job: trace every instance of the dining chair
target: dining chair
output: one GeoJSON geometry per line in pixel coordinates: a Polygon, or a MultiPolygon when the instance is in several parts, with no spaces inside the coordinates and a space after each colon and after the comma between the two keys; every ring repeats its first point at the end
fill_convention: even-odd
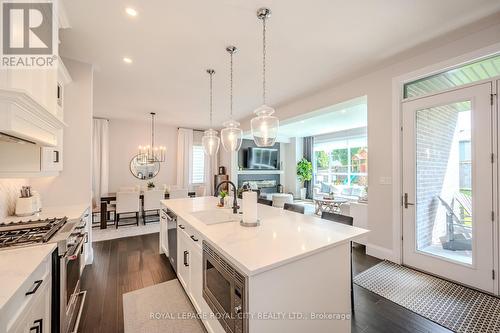
{"type": "Polygon", "coordinates": [[[197,197],[201,197],[206,196],[206,186],[204,185],[199,185],[201,186],[197,186],[195,190],[195,196],[197,197]]]}
{"type": "MultiPolygon", "coordinates": [[[[134,191],[119,191],[116,195],[117,200],[116,207],[116,212],[115,225],[118,229],[120,219],[120,215],[125,214],[135,214],[137,227],[139,224],[140,200],[140,192],[134,191]]],[[[131,225],[132,223],[127,224],[121,225],[131,225]]]]}
{"type": "Polygon", "coordinates": [[[188,189],[186,188],[171,188],[169,191],[169,199],[184,198],[188,198],[188,189]]]}
{"type": "Polygon", "coordinates": [[[266,199],[262,198],[258,198],[258,200],[257,200],[259,204],[261,204],[271,206],[273,205],[273,201],[271,200],[266,199]]]}
{"type": "MultiPolygon", "coordinates": [[[[100,221],[96,222],[95,221],[95,217],[99,217],[100,219],[101,207],[96,198],[93,195],[92,200],[92,227],[95,228],[100,227],[100,221]]],[[[107,204],[107,217],[108,225],[110,224],[114,224],[115,215],[116,205],[111,204],[107,204]],[[111,213],[113,213],[113,219],[111,219],[111,213]]]]}
{"type": "MultiPolygon", "coordinates": [[[[351,226],[353,226],[353,217],[329,212],[322,212],[321,217],[323,219],[351,226]]],[[[354,300],[353,279],[352,254],[352,242],[350,242],[350,252],[351,274],[351,307],[353,313],[354,311],[354,300]]]]}
{"type": "Polygon", "coordinates": [[[283,208],[285,203],[293,203],[293,196],[288,194],[285,194],[280,193],[276,194],[273,194],[272,197],[272,206],[275,207],[279,208],[283,208]]]}
{"type": "Polygon", "coordinates": [[[159,222],[160,218],[161,200],[165,199],[164,198],[164,190],[148,190],[143,192],[143,207],[142,214],[144,225],[148,222],[159,222]],[[153,216],[159,219],[148,220],[146,219],[147,215],[149,217],[153,216]],[[146,212],[150,212],[155,210],[156,214],[146,215],[146,212]]]}
{"type": "Polygon", "coordinates": [[[284,203],[283,209],[302,214],[304,214],[305,210],[305,207],[302,205],[288,203],[284,203]]]}

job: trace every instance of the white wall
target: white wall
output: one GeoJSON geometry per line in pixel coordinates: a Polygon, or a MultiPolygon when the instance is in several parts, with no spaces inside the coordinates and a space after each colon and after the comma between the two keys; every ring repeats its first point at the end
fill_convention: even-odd
{"type": "MultiPolygon", "coordinates": [[[[149,113],[144,114],[145,121],[140,122],[128,120],[111,119],[109,123],[109,168],[110,172],[109,177],[109,190],[112,192],[117,191],[120,187],[137,185],[146,186],[148,181],[137,179],[131,173],[129,167],[131,158],[137,154],[139,145],[145,145],[150,144],[151,138],[151,123],[149,119],[149,113]]],[[[166,161],[161,165],[159,174],[151,180],[157,185],[166,184],[176,184],[177,136],[177,127],[156,123],[156,133],[155,144],[166,146],[166,161]]]]}
{"type": "Polygon", "coordinates": [[[64,89],[64,120],[68,126],[64,130],[63,149],[64,159],[64,169],[58,177],[30,178],[31,186],[40,192],[43,206],[50,206],[80,204],[91,204],[91,151],[93,100],[93,69],[92,65],[69,59],[63,59],[73,81],[64,89]]]}
{"type": "Polygon", "coordinates": [[[15,209],[16,201],[20,194],[20,190],[22,186],[29,185],[29,179],[0,179],[0,223],[2,223],[4,218],[8,216],[14,215],[15,209]]]}
{"type": "Polygon", "coordinates": [[[298,162],[303,156],[303,138],[299,137],[300,138],[291,138],[289,143],[282,144],[284,155],[284,176],[283,174],[284,182],[283,181],[284,188],[284,192],[287,193],[292,192],[296,198],[300,196],[300,189],[302,185],[298,180],[296,172],[296,166],[298,162]]]}
{"type": "MultiPolygon", "coordinates": [[[[393,224],[400,221],[393,221],[393,210],[398,200],[393,198],[392,185],[381,181],[381,177],[392,179],[392,142],[398,138],[392,138],[392,79],[396,77],[461,55],[500,42],[500,14],[473,25],[459,30],[400,55],[396,58],[392,59],[390,64],[378,70],[361,75],[354,79],[338,83],[285,105],[276,107],[276,115],[282,120],[290,118],[367,94],[368,102],[369,189],[369,213],[368,220],[370,230],[368,249],[370,253],[391,259],[398,258],[399,249],[393,245],[393,224]]],[[[249,130],[249,118],[241,123],[244,130],[249,130]]]]}

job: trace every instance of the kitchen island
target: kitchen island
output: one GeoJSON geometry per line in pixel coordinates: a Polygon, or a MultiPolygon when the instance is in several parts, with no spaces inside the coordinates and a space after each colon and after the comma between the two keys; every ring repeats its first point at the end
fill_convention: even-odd
{"type": "MultiPolygon", "coordinates": [[[[217,198],[211,197],[166,200],[161,203],[170,215],[177,217],[176,268],[178,277],[209,332],[220,333],[227,331],[256,333],[277,332],[350,332],[351,305],[350,300],[350,242],[367,234],[367,230],[328,221],[312,216],[304,215],[264,205],[258,205],[258,214],[261,224],[257,227],[242,227],[239,223],[240,216],[232,214],[229,209],[216,208],[217,198]],[[222,262],[223,274],[214,274],[210,271],[218,267],[217,260],[222,262]],[[213,317],[214,312],[218,316],[222,314],[238,320],[218,320],[213,317]],[[212,276],[219,276],[214,285],[210,286],[212,276]],[[222,294],[225,289],[232,296],[222,294]],[[226,280],[220,277],[226,274],[226,280]],[[242,321],[240,313],[244,315],[242,321]]],[[[160,243],[168,242],[168,238],[164,232],[160,243]]]]}

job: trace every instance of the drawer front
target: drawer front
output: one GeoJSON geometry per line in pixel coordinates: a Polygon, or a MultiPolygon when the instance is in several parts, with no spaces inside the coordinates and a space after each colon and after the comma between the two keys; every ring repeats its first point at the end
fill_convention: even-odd
{"type": "MultiPolygon", "coordinates": [[[[30,276],[16,292],[6,305],[2,314],[2,317],[9,321],[9,326],[20,316],[29,308],[38,295],[42,293],[44,288],[50,280],[51,276],[51,256],[49,255],[30,276]]],[[[48,285],[50,291],[50,282],[48,285]]]]}
{"type": "Polygon", "coordinates": [[[51,281],[50,276],[44,280],[44,281],[25,307],[23,311],[10,321],[8,325],[7,333],[39,333],[50,332],[51,308],[51,281]]]}
{"type": "Polygon", "coordinates": [[[187,234],[189,237],[189,241],[200,248],[201,250],[202,244],[202,235],[195,229],[191,227],[190,227],[187,232],[187,234]]]}

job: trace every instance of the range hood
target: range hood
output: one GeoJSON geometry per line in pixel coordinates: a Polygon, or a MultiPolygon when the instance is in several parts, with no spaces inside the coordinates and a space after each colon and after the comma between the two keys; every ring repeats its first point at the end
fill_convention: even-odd
{"type": "Polygon", "coordinates": [[[64,122],[31,97],[27,92],[21,90],[7,89],[0,88],[0,134],[3,134],[0,140],[21,143],[30,143],[47,147],[52,147],[57,145],[57,137],[58,131],[66,126],[64,122]]]}

